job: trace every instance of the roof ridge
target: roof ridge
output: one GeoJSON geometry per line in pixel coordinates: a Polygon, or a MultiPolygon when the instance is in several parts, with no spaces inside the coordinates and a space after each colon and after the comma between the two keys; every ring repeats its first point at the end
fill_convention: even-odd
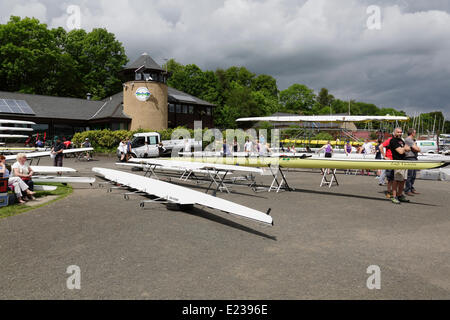
{"type": "Polygon", "coordinates": [[[0,95],[3,93],[13,94],[17,94],[31,96],[46,97],[51,98],[70,99],[78,100],[82,101],[91,102],[102,102],[102,100],[90,100],[83,98],[70,97],[62,96],[56,96],[40,94],[34,94],[17,92],[7,91],[0,91],[0,95]]]}

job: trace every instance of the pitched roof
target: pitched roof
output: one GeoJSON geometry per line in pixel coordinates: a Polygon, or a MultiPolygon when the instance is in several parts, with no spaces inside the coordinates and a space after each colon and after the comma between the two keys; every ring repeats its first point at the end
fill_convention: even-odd
{"type": "MultiPolygon", "coordinates": [[[[130,119],[122,112],[118,110],[122,100],[122,98],[115,95],[102,101],[98,101],[75,98],[49,96],[0,91],[0,99],[8,99],[25,100],[35,113],[34,117],[39,118],[65,119],[78,120],[85,120],[98,119],[112,117],[130,119]]],[[[30,115],[13,114],[14,116],[25,117],[30,117],[30,115]]]]}
{"type": "Polygon", "coordinates": [[[215,105],[204,100],[200,99],[196,97],[183,92],[170,87],[168,87],[168,98],[169,102],[182,102],[191,104],[195,104],[209,106],[215,106],[215,105]]]}
{"type": "MultiPolygon", "coordinates": [[[[91,120],[97,120],[109,118],[132,119],[123,112],[123,93],[122,91],[112,96],[100,101],[75,98],[38,95],[0,91],[0,99],[6,99],[25,100],[35,113],[32,117],[41,118],[61,119],[80,120],[84,121],[91,120]]],[[[168,86],[168,100],[171,102],[180,102],[208,106],[214,106],[213,104],[168,86]]],[[[31,115],[14,114],[14,116],[29,118],[31,115]]]]}
{"type": "Polygon", "coordinates": [[[166,71],[152,59],[147,53],[143,53],[138,59],[126,66],[123,70],[134,70],[144,65],[146,69],[162,71],[166,71]]]}
{"type": "Polygon", "coordinates": [[[132,119],[123,112],[123,91],[116,94],[103,100],[102,99],[103,103],[101,107],[90,119],[91,120],[106,118],[127,118],[132,119]]]}

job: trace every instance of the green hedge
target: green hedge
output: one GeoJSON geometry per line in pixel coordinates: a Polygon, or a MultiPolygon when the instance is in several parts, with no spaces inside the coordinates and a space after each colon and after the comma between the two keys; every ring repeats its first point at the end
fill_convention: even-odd
{"type": "MultiPolygon", "coordinates": [[[[172,137],[172,133],[177,129],[184,129],[188,131],[193,139],[194,135],[194,130],[180,127],[174,129],[158,130],[148,130],[142,129],[131,131],[123,130],[119,130],[113,131],[108,129],[100,130],[86,131],[77,133],[73,136],[72,141],[78,147],[80,147],[87,137],[89,139],[95,152],[114,153],[116,150],[121,140],[132,137],[135,133],[152,132],[158,132],[161,136],[161,140],[170,140],[172,137]]],[[[208,129],[206,127],[203,132],[208,129]]]]}
{"type": "MultiPolygon", "coordinates": [[[[112,131],[107,129],[101,130],[86,131],[77,133],[73,136],[72,141],[78,148],[88,137],[93,147],[95,152],[110,153],[115,153],[116,150],[121,140],[132,137],[135,133],[150,132],[158,132],[161,136],[161,140],[171,140],[173,132],[178,129],[184,129],[188,131],[191,138],[194,138],[194,130],[181,127],[173,129],[159,130],[149,130],[141,129],[133,131],[121,130],[112,131]]],[[[240,141],[244,141],[244,139],[247,135],[243,133],[238,134],[240,141]]],[[[214,140],[213,136],[211,141],[203,141],[203,149],[214,140]]],[[[271,131],[269,128],[267,140],[270,141],[270,135],[271,131]]],[[[208,129],[208,128],[204,128],[202,131],[202,137],[208,129]]],[[[226,137],[226,130],[222,130],[223,137],[226,137]]],[[[218,146],[221,146],[222,141],[217,141],[218,146]]],[[[176,139],[182,137],[173,137],[176,139]]]]}

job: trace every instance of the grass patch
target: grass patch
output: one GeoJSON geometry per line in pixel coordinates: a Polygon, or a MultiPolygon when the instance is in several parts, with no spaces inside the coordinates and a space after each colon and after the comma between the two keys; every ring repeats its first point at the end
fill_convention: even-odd
{"type": "MultiPolygon", "coordinates": [[[[44,206],[62,199],[64,198],[73,192],[72,186],[68,185],[64,185],[60,183],[45,183],[45,185],[57,186],[57,189],[53,191],[36,191],[35,197],[39,198],[47,196],[58,196],[54,200],[38,205],[33,206],[33,202],[27,202],[27,204],[19,205],[20,204],[9,205],[5,207],[0,208],[0,219],[3,218],[12,216],[34,209],[44,206]]],[[[44,185],[44,183],[37,183],[34,185],[44,185]]]]}

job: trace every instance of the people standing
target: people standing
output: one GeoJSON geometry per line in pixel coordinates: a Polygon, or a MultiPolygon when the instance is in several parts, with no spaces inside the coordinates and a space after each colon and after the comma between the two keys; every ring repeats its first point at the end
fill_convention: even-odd
{"type": "MultiPolygon", "coordinates": [[[[91,146],[91,142],[90,144],[89,138],[86,138],[84,142],[82,143],[81,147],[84,148],[90,148],[91,146]]],[[[89,151],[86,151],[85,157],[87,161],[90,161],[91,160],[90,153],[89,151]]]]}
{"type": "Polygon", "coordinates": [[[126,162],[128,162],[128,161],[132,156],[132,144],[130,138],[128,137],[126,141],[126,162]]]}
{"type": "Polygon", "coordinates": [[[125,140],[121,140],[118,147],[118,151],[120,155],[120,162],[125,162],[126,160],[126,147],[125,140]]]}
{"type": "Polygon", "coordinates": [[[325,158],[331,158],[333,153],[333,149],[329,140],[326,145],[322,146],[318,151],[319,154],[322,150],[325,150],[325,158]]]}
{"type": "MultiPolygon", "coordinates": [[[[52,148],[51,152],[54,156],[54,166],[58,167],[62,167],[63,165],[63,159],[64,155],[63,152],[65,148],[65,145],[58,136],[56,137],[55,138],[55,143],[53,147],[52,148]]],[[[59,172],[56,174],[60,175],[63,173],[59,172]]]]}
{"type": "Polygon", "coordinates": [[[365,142],[362,147],[362,153],[366,155],[369,155],[374,153],[374,148],[373,143],[366,139],[365,142]]]}
{"type": "MultiPolygon", "coordinates": [[[[361,153],[364,154],[364,157],[368,156],[374,153],[374,147],[371,141],[370,143],[368,139],[365,139],[365,142],[362,147],[361,153]]],[[[370,170],[361,170],[361,174],[364,175],[365,171],[369,177],[370,173],[370,170]]]]}
{"type": "MultiPolygon", "coordinates": [[[[394,179],[392,189],[392,194],[391,201],[395,204],[399,204],[402,202],[410,202],[403,194],[406,179],[408,170],[400,169],[402,170],[394,170],[394,179]]],[[[402,128],[396,128],[394,132],[394,136],[390,142],[389,147],[392,153],[393,160],[404,160],[406,156],[406,153],[410,151],[411,149],[405,142],[402,138],[402,128]]]]}
{"type": "Polygon", "coordinates": [[[64,137],[63,136],[63,141],[62,141],[65,146],[65,149],[70,149],[71,147],[72,142],[64,137]]]}
{"type": "MultiPolygon", "coordinates": [[[[379,178],[379,185],[384,185],[385,183],[385,179],[387,179],[387,187],[386,196],[387,198],[391,198],[392,194],[392,186],[394,178],[394,171],[392,170],[383,170],[379,178]]],[[[391,136],[390,138],[383,142],[381,146],[380,147],[380,151],[382,155],[382,157],[386,160],[393,160],[392,157],[392,153],[390,149],[389,150],[389,145],[392,138],[391,136]]]]}
{"type": "MultiPolygon", "coordinates": [[[[418,153],[421,152],[420,148],[417,146],[415,137],[417,131],[411,128],[408,131],[408,136],[405,140],[406,145],[410,146],[410,151],[406,153],[405,160],[412,161],[418,161],[418,153]]],[[[417,170],[408,170],[408,173],[404,191],[406,195],[411,196],[415,195],[420,193],[415,190],[414,186],[417,170]]]]}
{"type": "Polygon", "coordinates": [[[158,144],[158,151],[159,157],[162,157],[166,151],[166,148],[164,147],[162,142],[160,141],[158,144]]]}
{"type": "Polygon", "coordinates": [[[226,141],[226,139],[223,139],[222,149],[223,155],[224,157],[230,155],[231,155],[230,147],[229,146],[226,141]]]}
{"type": "Polygon", "coordinates": [[[234,137],[233,146],[233,153],[236,153],[240,151],[240,146],[237,140],[237,137],[234,137]]]}
{"type": "MultiPolygon", "coordinates": [[[[332,158],[333,151],[334,151],[331,145],[331,142],[329,141],[327,141],[327,144],[321,147],[318,151],[319,154],[322,150],[325,150],[325,158],[332,158]]],[[[330,174],[330,170],[328,167],[327,172],[327,174],[330,174]]]]}
{"type": "MultiPolygon", "coordinates": [[[[270,147],[268,143],[260,142],[258,145],[259,155],[262,156],[268,156],[271,151],[270,147]]],[[[264,141],[263,139],[262,141],[264,141]]]]}
{"type": "Polygon", "coordinates": [[[346,156],[349,156],[352,152],[352,147],[349,140],[347,140],[345,145],[344,148],[344,149],[346,156]]]}
{"type": "Polygon", "coordinates": [[[244,146],[244,152],[248,154],[247,155],[253,152],[253,144],[249,139],[249,137],[246,137],[246,140],[244,146]]]}
{"type": "MultiPolygon", "coordinates": [[[[381,147],[382,149],[382,142],[383,142],[381,138],[378,138],[377,143],[375,147],[375,158],[376,160],[380,160],[384,159],[382,157],[381,147]]],[[[376,179],[377,178],[378,178],[378,180],[382,173],[382,170],[378,170],[376,179]]]]}

